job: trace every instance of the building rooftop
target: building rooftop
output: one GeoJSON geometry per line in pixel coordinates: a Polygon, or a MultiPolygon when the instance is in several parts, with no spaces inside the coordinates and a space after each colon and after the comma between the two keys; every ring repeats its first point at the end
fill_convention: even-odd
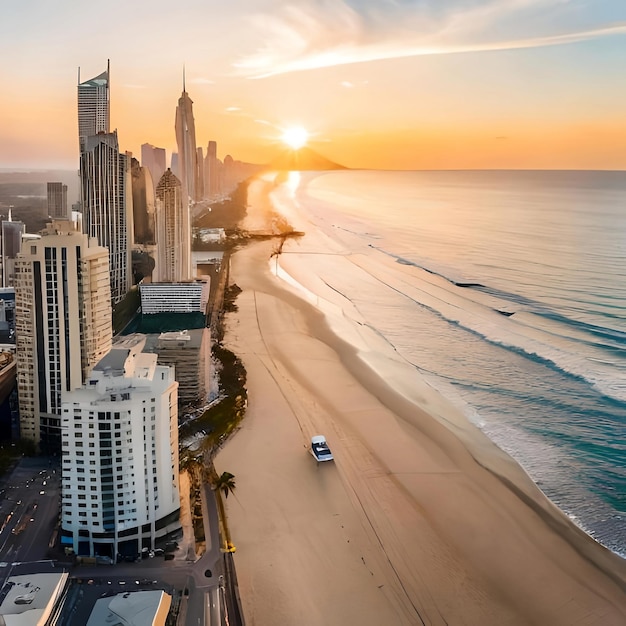
{"type": "Polygon", "coordinates": [[[116,376],[121,376],[124,374],[126,361],[130,353],[130,349],[124,349],[115,347],[117,349],[112,349],[93,367],[94,371],[101,371],[116,376]]]}
{"type": "Polygon", "coordinates": [[[108,71],[104,71],[104,72],[97,76],[93,78],[83,82],[79,84],[79,87],[97,87],[106,85],[108,81],[108,71]]]}
{"type": "Polygon", "coordinates": [[[68,573],[46,573],[9,577],[3,589],[9,588],[0,606],[0,623],[4,626],[34,626],[47,623],[48,618],[57,600],[64,588],[68,577],[68,573]]]}
{"type": "Polygon", "coordinates": [[[86,626],[98,626],[109,623],[113,626],[159,626],[164,625],[171,605],[171,596],[162,591],[156,590],[152,591],[142,591],[121,593],[114,596],[100,599],[96,602],[86,626]]]}
{"type": "Polygon", "coordinates": [[[199,348],[203,339],[203,334],[206,329],[202,328],[165,332],[161,333],[158,338],[157,348],[179,347],[192,348],[199,348]]]}

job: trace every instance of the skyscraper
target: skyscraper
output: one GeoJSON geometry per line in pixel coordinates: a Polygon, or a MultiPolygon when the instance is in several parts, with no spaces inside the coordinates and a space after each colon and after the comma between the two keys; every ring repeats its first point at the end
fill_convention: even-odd
{"type": "Polygon", "coordinates": [[[193,102],[185,90],[185,81],[183,72],[183,90],[176,109],[175,129],[178,153],[178,170],[183,191],[189,200],[185,202],[198,200],[196,191],[197,187],[197,154],[195,132],[195,123],[193,115],[193,102]]]}
{"type": "Polygon", "coordinates": [[[132,243],[132,189],[130,179],[130,158],[120,153],[116,131],[110,132],[110,103],[109,98],[110,66],[107,61],[107,70],[95,78],[81,83],[79,71],[78,106],[80,155],[81,202],[86,232],[109,250],[111,297],[113,304],[120,303],[132,285],[131,247],[132,243]]]}
{"type": "Polygon", "coordinates": [[[131,162],[133,221],[134,244],[142,246],[151,246],[155,244],[155,186],[153,183],[150,170],[144,166],[140,166],[138,161],[132,157],[131,162]]]}
{"type": "Polygon", "coordinates": [[[117,132],[101,133],[86,138],[85,149],[81,154],[80,161],[81,194],[86,231],[91,237],[95,237],[100,245],[108,248],[110,277],[111,297],[113,304],[119,303],[130,289],[132,282],[132,187],[130,181],[130,157],[119,152],[117,132]]]}
{"type": "Polygon", "coordinates": [[[2,287],[10,287],[14,286],[14,274],[15,260],[18,254],[21,250],[23,236],[25,233],[25,224],[20,221],[13,221],[10,214],[9,219],[1,222],[2,269],[2,287]]]}
{"type": "Polygon", "coordinates": [[[164,148],[159,148],[147,143],[141,145],[141,166],[147,168],[151,173],[153,184],[154,184],[153,191],[156,191],[156,185],[165,171],[166,169],[166,152],[164,148]]]}
{"type": "Polygon", "coordinates": [[[157,539],[180,528],[179,460],[178,449],[178,384],[174,377],[174,368],[157,365],[157,354],[142,352],[147,338],[142,335],[130,335],[113,345],[111,351],[96,365],[82,388],[63,394],[63,452],[62,478],[63,488],[62,513],[62,543],[73,548],[75,554],[91,556],[100,555],[116,559],[117,555],[135,558],[141,554],[143,548],[154,549],[157,539]]]}
{"type": "Polygon", "coordinates": [[[72,223],[66,219],[51,222],[38,239],[27,240],[15,263],[17,381],[20,411],[20,437],[38,443],[43,453],[60,453],[61,393],[80,387],[91,369],[110,348],[112,333],[108,262],[108,252],[93,239],[73,229],[72,223]]]}
{"type": "Polygon", "coordinates": [[[205,196],[205,173],[203,151],[202,147],[197,147],[197,151],[196,166],[197,169],[196,174],[196,200],[202,200],[205,196]]]}
{"type": "Polygon", "coordinates": [[[156,230],[157,254],[154,276],[156,282],[177,282],[191,279],[191,244],[190,211],[183,192],[181,183],[169,168],[163,175],[157,185],[155,214],[156,230]]]}
{"type": "MultiPolygon", "coordinates": [[[[178,153],[174,152],[171,155],[171,169],[174,175],[178,177],[180,180],[179,162],[178,153]]],[[[158,184],[158,179],[157,182],[158,184]]]]}
{"type": "Polygon", "coordinates": [[[60,182],[47,182],[47,203],[48,217],[53,218],[67,218],[67,185],[60,182]]]}
{"type": "Polygon", "coordinates": [[[221,163],[217,158],[217,145],[215,141],[208,141],[207,154],[205,160],[205,194],[208,199],[216,196],[221,192],[220,179],[220,171],[221,163]]]}
{"type": "Polygon", "coordinates": [[[78,109],[79,141],[80,153],[84,151],[87,137],[101,132],[110,133],[110,113],[109,90],[110,65],[107,61],[107,70],[94,78],[80,83],[80,67],[78,75],[78,109]]]}

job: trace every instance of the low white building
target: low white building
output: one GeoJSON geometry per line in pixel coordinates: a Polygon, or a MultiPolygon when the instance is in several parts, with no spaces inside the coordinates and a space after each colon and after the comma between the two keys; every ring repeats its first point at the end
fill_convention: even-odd
{"type": "Polygon", "coordinates": [[[140,285],[141,308],[142,314],[173,313],[206,313],[206,308],[208,303],[210,283],[208,279],[176,283],[152,283],[140,285]]]}
{"type": "Polygon", "coordinates": [[[125,337],[97,364],[83,387],[63,394],[62,415],[62,544],[79,555],[117,557],[138,556],[143,548],[154,549],[156,540],[180,527],[179,463],[178,448],[178,385],[171,367],[157,365],[157,355],[142,352],[147,338],[143,335],[136,334],[125,337]]]}

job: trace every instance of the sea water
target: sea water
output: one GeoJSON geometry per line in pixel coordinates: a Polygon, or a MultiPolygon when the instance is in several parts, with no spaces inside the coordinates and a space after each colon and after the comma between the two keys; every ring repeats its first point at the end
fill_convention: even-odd
{"type": "Polygon", "coordinates": [[[281,202],[290,202],[315,230],[322,232],[337,255],[328,255],[316,270],[325,286],[334,291],[371,328],[500,447],[518,461],[548,497],[596,540],[621,555],[626,553],[626,172],[541,172],[519,171],[433,172],[341,171],[302,174],[281,202]]]}

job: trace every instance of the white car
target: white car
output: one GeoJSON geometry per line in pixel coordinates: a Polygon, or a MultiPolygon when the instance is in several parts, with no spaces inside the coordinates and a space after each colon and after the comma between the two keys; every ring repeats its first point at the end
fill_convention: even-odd
{"type": "Polygon", "coordinates": [[[326,461],[330,461],[334,460],[333,455],[328,445],[324,436],[320,435],[312,436],[311,445],[311,452],[318,462],[326,461]]]}

